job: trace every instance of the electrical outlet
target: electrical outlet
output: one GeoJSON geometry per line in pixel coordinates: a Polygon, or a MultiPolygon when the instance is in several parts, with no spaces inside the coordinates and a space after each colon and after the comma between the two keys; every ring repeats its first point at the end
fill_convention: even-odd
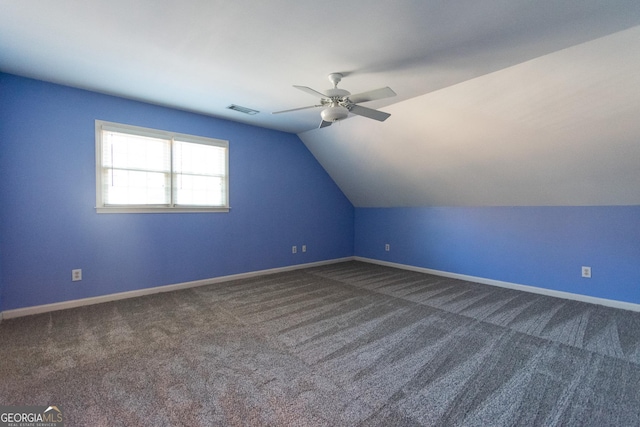
{"type": "Polygon", "coordinates": [[[80,269],[73,269],[72,272],[72,281],[81,281],[82,279],[82,270],[80,269]]]}
{"type": "Polygon", "coordinates": [[[303,253],[306,252],[307,248],[306,245],[302,245],[301,249],[303,253]]]}
{"type": "Polygon", "coordinates": [[[385,244],[385,251],[389,252],[390,250],[390,244],[386,243],[388,244],[385,244]]]}
{"type": "Polygon", "coordinates": [[[582,277],[585,278],[591,278],[591,267],[587,266],[582,266],[582,277]]]}
{"type": "Polygon", "coordinates": [[[292,254],[296,254],[297,252],[297,246],[292,246],[292,254]]]}

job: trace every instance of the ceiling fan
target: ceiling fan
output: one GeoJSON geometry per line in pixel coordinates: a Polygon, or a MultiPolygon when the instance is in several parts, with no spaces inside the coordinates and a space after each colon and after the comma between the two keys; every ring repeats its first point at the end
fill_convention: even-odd
{"type": "Polygon", "coordinates": [[[386,120],[390,114],[377,110],[361,106],[356,104],[390,97],[397,95],[394,91],[388,87],[378,89],[353,95],[348,91],[337,87],[343,76],[341,73],[333,73],[328,76],[329,80],[333,83],[334,87],[325,91],[325,94],[305,86],[293,86],[296,88],[312,95],[320,97],[320,103],[315,105],[274,112],[271,114],[277,114],[319,107],[326,107],[321,113],[322,120],[319,127],[320,128],[326,127],[337,121],[347,118],[350,112],[357,115],[380,121],[386,120]]]}

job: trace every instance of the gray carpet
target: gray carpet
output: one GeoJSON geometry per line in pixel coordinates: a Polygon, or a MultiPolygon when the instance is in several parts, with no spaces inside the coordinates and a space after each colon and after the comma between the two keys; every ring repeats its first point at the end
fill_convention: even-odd
{"type": "Polygon", "coordinates": [[[0,405],[59,405],[69,426],[280,426],[640,426],[640,314],[358,262],[347,262],[4,321],[0,326],[0,405]]]}

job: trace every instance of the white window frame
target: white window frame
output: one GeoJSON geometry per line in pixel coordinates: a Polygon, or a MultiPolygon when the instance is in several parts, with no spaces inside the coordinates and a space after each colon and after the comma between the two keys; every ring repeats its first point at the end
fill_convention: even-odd
{"type": "MultiPolygon", "coordinates": [[[[95,125],[96,191],[96,213],[153,213],[174,212],[178,213],[199,212],[226,212],[230,211],[229,202],[229,141],[203,137],[135,126],[111,122],[96,120],[95,125]],[[105,205],[103,199],[102,130],[108,130],[121,133],[171,140],[177,140],[183,142],[223,147],[225,152],[225,162],[224,191],[225,197],[224,204],[220,206],[152,205],[105,205]]],[[[170,175],[174,175],[173,164],[170,175]]],[[[171,187],[171,192],[175,191],[171,187]]]]}

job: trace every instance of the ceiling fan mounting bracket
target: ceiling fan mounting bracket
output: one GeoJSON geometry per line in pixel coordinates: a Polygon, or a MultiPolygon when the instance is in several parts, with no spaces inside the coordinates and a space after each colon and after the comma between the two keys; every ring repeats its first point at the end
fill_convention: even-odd
{"type": "Polygon", "coordinates": [[[334,86],[334,88],[337,88],[338,83],[340,82],[343,76],[341,73],[332,73],[328,75],[328,78],[334,86]]]}

